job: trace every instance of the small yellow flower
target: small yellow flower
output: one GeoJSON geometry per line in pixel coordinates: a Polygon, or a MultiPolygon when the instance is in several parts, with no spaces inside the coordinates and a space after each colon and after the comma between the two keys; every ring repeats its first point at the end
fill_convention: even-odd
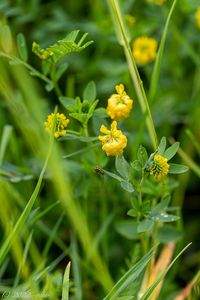
{"type": "Polygon", "coordinates": [[[136,39],[133,44],[133,55],[135,59],[138,64],[146,64],[151,62],[155,60],[156,56],[157,47],[158,45],[156,40],[152,38],[144,37],[140,37],[136,39]]]}
{"type": "Polygon", "coordinates": [[[168,173],[169,169],[169,165],[166,158],[158,154],[156,154],[153,159],[153,163],[150,169],[150,175],[154,176],[155,179],[159,181],[159,180],[164,178],[168,173]]]}
{"type": "Polygon", "coordinates": [[[45,128],[50,135],[52,130],[52,129],[55,119],[55,131],[54,135],[56,139],[57,138],[66,134],[66,128],[69,122],[69,121],[64,114],[56,113],[50,113],[52,114],[48,115],[47,120],[44,124],[45,128]]]}
{"type": "Polygon", "coordinates": [[[39,44],[38,44],[35,42],[33,42],[32,46],[32,50],[41,60],[45,60],[50,57],[54,55],[55,54],[51,51],[47,49],[42,49],[39,44]]]}
{"type": "Polygon", "coordinates": [[[127,138],[122,132],[122,131],[117,129],[117,122],[115,121],[113,121],[111,125],[111,130],[109,130],[103,125],[101,126],[100,131],[101,132],[105,134],[105,136],[99,136],[98,138],[102,143],[102,149],[106,152],[107,156],[116,156],[123,153],[123,149],[126,147],[127,143],[127,138]]]}
{"type": "Polygon", "coordinates": [[[110,117],[110,118],[118,121],[127,118],[132,108],[133,101],[126,93],[124,89],[124,85],[122,84],[120,84],[115,87],[118,94],[113,94],[108,100],[107,113],[110,117]]]}
{"type": "Polygon", "coordinates": [[[163,3],[167,0],[147,0],[147,2],[152,3],[159,5],[165,4],[163,3]]]}
{"type": "Polygon", "coordinates": [[[195,16],[196,24],[199,29],[200,29],[200,6],[196,11],[195,16]]]}

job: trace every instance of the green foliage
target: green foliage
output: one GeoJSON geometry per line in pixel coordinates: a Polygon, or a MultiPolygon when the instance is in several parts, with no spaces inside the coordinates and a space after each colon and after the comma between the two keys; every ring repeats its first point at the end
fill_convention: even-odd
{"type": "Polygon", "coordinates": [[[189,170],[187,166],[178,164],[172,164],[171,162],[169,172],[171,174],[181,174],[187,172],[189,170]]]}
{"type": "Polygon", "coordinates": [[[167,225],[158,229],[158,240],[162,243],[166,243],[166,244],[172,241],[176,241],[180,239],[182,237],[182,233],[177,229],[174,227],[170,225],[167,225]]]}
{"type": "Polygon", "coordinates": [[[69,298],[69,283],[70,269],[71,263],[68,263],[67,267],[66,267],[63,279],[62,294],[62,300],[68,300],[69,298]]]}
{"type": "Polygon", "coordinates": [[[178,150],[180,144],[181,143],[177,142],[175,143],[171,146],[168,148],[167,149],[163,154],[164,157],[168,159],[166,160],[169,160],[175,155],[178,150]]]}
{"type": "Polygon", "coordinates": [[[83,95],[83,99],[88,101],[91,104],[95,101],[96,97],[96,86],[94,82],[95,81],[91,81],[91,83],[90,81],[84,90],[83,95]]]}
{"type": "Polygon", "coordinates": [[[150,86],[149,97],[151,103],[154,100],[156,93],[159,81],[159,77],[161,68],[161,64],[164,51],[167,34],[170,20],[173,12],[175,8],[177,1],[175,0],[173,2],[167,18],[164,29],[162,35],[160,44],[158,52],[154,66],[153,73],[151,79],[151,84],[150,86]]]}
{"type": "Polygon", "coordinates": [[[144,167],[146,163],[148,157],[146,149],[142,146],[140,146],[138,150],[138,155],[137,153],[138,160],[142,168],[143,167],[144,167]]]}
{"type": "Polygon", "coordinates": [[[20,32],[17,36],[17,46],[20,58],[24,61],[26,62],[28,59],[28,52],[26,42],[25,36],[21,33],[20,32]]]}
{"type": "Polygon", "coordinates": [[[127,271],[114,286],[110,292],[108,294],[103,300],[109,300],[116,299],[116,297],[120,295],[123,290],[125,289],[132,283],[137,279],[140,274],[144,269],[150,260],[154,249],[151,249],[144,257],[127,271]]]}
{"type": "Polygon", "coordinates": [[[9,125],[5,125],[3,129],[2,138],[1,136],[0,152],[0,165],[2,165],[2,164],[6,150],[10,137],[12,131],[12,127],[9,125]]]}
{"type": "Polygon", "coordinates": [[[115,227],[116,231],[124,237],[131,240],[135,240],[139,239],[139,236],[137,230],[137,222],[133,220],[126,220],[124,221],[120,221],[116,223],[115,227]]]}
{"type": "Polygon", "coordinates": [[[165,151],[166,147],[166,138],[164,137],[162,137],[160,143],[158,147],[158,154],[163,155],[165,151]]]}
{"type": "Polygon", "coordinates": [[[154,224],[154,221],[149,219],[144,219],[146,220],[141,221],[137,228],[138,233],[141,233],[149,231],[153,228],[154,224]]]}
{"type": "MultiPolygon", "coordinates": [[[[198,179],[200,175],[199,158],[199,72],[200,60],[198,55],[199,35],[195,14],[198,4],[188,0],[166,2],[161,6],[145,1],[125,1],[109,0],[111,15],[106,3],[98,0],[92,2],[70,1],[29,1],[21,0],[15,2],[3,0],[0,4],[0,64],[1,68],[0,89],[0,196],[0,233],[2,246],[0,250],[0,296],[10,293],[10,298],[17,299],[30,294],[30,298],[69,299],[88,299],[92,298],[105,299],[150,299],[153,292],[162,280],[162,285],[159,299],[175,298],[181,290],[180,282],[196,282],[194,275],[198,268],[198,245],[199,231],[197,211],[198,179]],[[122,154],[112,157],[106,155],[98,138],[102,123],[109,129],[112,121],[107,114],[107,101],[114,92],[114,85],[124,83],[126,92],[133,100],[133,109],[127,119],[117,122],[117,128],[127,136],[127,145],[122,154]],[[183,256],[184,264],[177,261],[172,276],[165,277],[176,259],[157,276],[153,285],[147,288],[150,276],[154,270],[158,255],[163,248],[171,242],[175,245],[175,253],[181,255],[180,249],[193,240],[189,255],[183,256]],[[155,63],[137,66],[132,55],[132,42],[142,35],[155,38],[160,43],[155,63]],[[54,106],[70,120],[64,135],[56,139],[53,146],[48,147],[47,133],[44,129],[44,121],[54,106]],[[152,168],[156,154],[163,156],[165,169],[162,178],[153,177],[152,168]],[[125,56],[114,36],[111,13],[125,56]],[[85,42],[87,34],[80,34],[76,27],[87,33],[95,42],[92,48],[87,48],[93,41],[85,42]],[[159,250],[148,250],[160,243],[159,250]],[[157,143],[157,136],[163,138],[157,143]],[[177,176],[189,170],[192,172],[177,176]],[[30,51],[32,44],[34,54],[30,51]],[[64,38],[67,32],[72,32],[64,38]]],[[[111,135],[107,137],[107,143],[119,140],[111,135]]],[[[189,298],[196,300],[195,291],[190,290],[189,298]]]]}
{"type": "Polygon", "coordinates": [[[13,242],[14,238],[14,236],[18,234],[23,227],[26,222],[28,217],[35,202],[39,193],[39,192],[42,182],[43,177],[47,167],[48,160],[49,160],[53,145],[53,136],[54,132],[52,132],[51,139],[49,147],[49,151],[48,151],[46,159],[35,188],[26,206],[18,220],[13,229],[9,235],[4,242],[0,250],[0,263],[2,263],[10,248],[13,242]]]}
{"type": "Polygon", "coordinates": [[[171,268],[175,262],[181,255],[191,244],[188,244],[173,260],[168,267],[165,272],[164,272],[160,275],[158,277],[153,283],[147,290],[141,298],[142,300],[146,300],[149,299],[150,296],[156,287],[161,281],[162,280],[163,280],[167,273],[171,268]]]}
{"type": "Polygon", "coordinates": [[[42,60],[49,60],[50,63],[51,61],[56,64],[66,56],[74,52],[79,52],[83,50],[90,45],[94,41],[85,42],[87,43],[83,44],[84,41],[87,36],[87,33],[84,34],[79,41],[80,42],[76,42],[77,37],[79,32],[79,30],[75,30],[68,34],[64,39],[60,40],[58,40],[56,44],[50,46],[44,49],[40,47],[40,45],[35,42],[33,42],[32,49],[33,53],[34,53],[42,60]]]}
{"type": "Polygon", "coordinates": [[[128,163],[125,159],[123,155],[121,156],[116,156],[115,163],[115,167],[117,171],[125,180],[129,180],[131,175],[130,171],[130,167],[128,163]]]}

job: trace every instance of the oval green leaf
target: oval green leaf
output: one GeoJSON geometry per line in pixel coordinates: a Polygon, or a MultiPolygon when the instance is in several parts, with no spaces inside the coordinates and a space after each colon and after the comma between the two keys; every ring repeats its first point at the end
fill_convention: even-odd
{"type": "Polygon", "coordinates": [[[163,155],[166,159],[167,157],[167,160],[169,160],[175,155],[178,150],[180,144],[181,143],[177,142],[175,143],[166,150],[163,155]]]}
{"type": "Polygon", "coordinates": [[[170,165],[169,172],[171,174],[181,174],[187,172],[189,169],[187,166],[179,164],[175,164],[171,163],[170,165]]]}

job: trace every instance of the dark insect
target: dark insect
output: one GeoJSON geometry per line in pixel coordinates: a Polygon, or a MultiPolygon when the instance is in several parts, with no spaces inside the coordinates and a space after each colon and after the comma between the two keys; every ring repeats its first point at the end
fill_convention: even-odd
{"type": "Polygon", "coordinates": [[[95,166],[95,170],[96,174],[103,175],[105,174],[103,169],[97,166],[96,168],[95,166]]]}

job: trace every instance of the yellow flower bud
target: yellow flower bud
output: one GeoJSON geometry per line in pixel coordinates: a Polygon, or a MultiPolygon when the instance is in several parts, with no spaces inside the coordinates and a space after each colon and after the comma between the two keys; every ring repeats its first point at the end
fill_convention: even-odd
{"type": "Polygon", "coordinates": [[[126,93],[124,89],[124,85],[122,84],[120,84],[115,87],[118,94],[113,94],[108,100],[107,113],[110,117],[112,119],[119,121],[124,119],[127,118],[132,108],[133,101],[126,93]]]}
{"type": "Polygon", "coordinates": [[[45,128],[50,135],[52,130],[52,129],[55,119],[55,131],[54,135],[56,139],[57,138],[66,134],[66,128],[69,122],[69,121],[64,114],[56,113],[50,113],[52,114],[48,115],[47,120],[44,124],[45,128]]]}

